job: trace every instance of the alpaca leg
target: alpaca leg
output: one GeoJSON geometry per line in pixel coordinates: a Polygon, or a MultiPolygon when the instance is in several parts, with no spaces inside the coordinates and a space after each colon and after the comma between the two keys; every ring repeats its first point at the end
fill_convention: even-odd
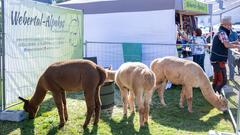
{"type": "Polygon", "coordinates": [[[100,92],[100,87],[97,87],[96,91],[97,90],[95,94],[95,114],[94,125],[97,125],[98,124],[100,115],[101,107],[100,94],[99,96],[100,92]]]}
{"type": "Polygon", "coordinates": [[[192,110],[192,98],[193,96],[192,87],[186,87],[185,91],[186,90],[185,92],[187,93],[185,93],[186,95],[188,107],[188,111],[190,112],[194,112],[192,110]]]}
{"type": "Polygon", "coordinates": [[[146,122],[147,124],[148,120],[149,112],[150,108],[149,105],[151,101],[153,91],[151,90],[149,91],[147,91],[144,96],[145,100],[144,98],[144,111],[145,109],[144,114],[144,122],[146,122]]]}
{"type": "Polygon", "coordinates": [[[163,106],[167,106],[166,105],[164,98],[164,93],[166,85],[166,81],[163,81],[158,88],[157,91],[160,98],[160,102],[163,106]]]}
{"type": "Polygon", "coordinates": [[[95,97],[94,93],[95,89],[91,90],[92,89],[86,89],[84,92],[86,104],[87,106],[87,115],[84,123],[83,128],[86,128],[90,121],[92,115],[95,109],[95,102],[94,95],[95,97]]]}
{"type": "Polygon", "coordinates": [[[180,96],[180,100],[179,104],[180,108],[184,108],[184,100],[185,96],[184,91],[184,86],[182,86],[182,88],[180,96]]]}
{"type": "Polygon", "coordinates": [[[64,108],[65,121],[69,120],[68,119],[67,107],[66,102],[66,95],[64,90],[62,93],[62,99],[64,107],[64,108]]]}
{"type": "Polygon", "coordinates": [[[123,103],[123,113],[126,117],[127,116],[128,102],[128,90],[123,88],[123,90],[121,87],[121,91],[120,89],[123,103]]]}
{"type": "Polygon", "coordinates": [[[57,107],[60,120],[59,128],[63,127],[65,123],[64,112],[64,107],[63,106],[62,95],[63,97],[62,93],[55,89],[56,91],[57,92],[53,92],[53,96],[55,103],[57,107]]]}
{"type": "Polygon", "coordinates": [[[132,113],[136,112],[135,111],[135,107],[134,100],[134,97],[135,99],[133,91],[130,91],[129,94],[128,99],[131,112],[132,113]]]}
{"type": "Polygon", "coordinates": [[[145,126],[144,125],[144,111],[145,113],[144,109],[144,105],[142,99],[143,95],[143,91],[142,90],[138,90],[136,94],[136,99],[139,111],[139,122],[141,127],[145,126]]]}

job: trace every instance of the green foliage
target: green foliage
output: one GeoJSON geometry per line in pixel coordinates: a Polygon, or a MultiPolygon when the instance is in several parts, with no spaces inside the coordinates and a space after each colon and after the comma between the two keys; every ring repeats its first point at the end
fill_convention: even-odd
{"type": "MultiPolygon", "coordinates": [[[[19,135],[21,134],[26,135],[55,135],[53,134],[62,135],[94,134],[107,135],[131,135],[138,134],[167,135],[174,134],[183,135],[187,134],[206,135],[209,130],[214,130],[228,132],[234,132],[229,115],[221,112],[211,106],[203,97],[199,89],[194,89],[193,106],[193,113],[188,113],[186,104],[184,109],[180,109],[178,105],[179,101],[180,87],[176,87],[165,92],[165,99],[168,107],[159,106],[159,98],[156,92],[154,93],[150,113],[149,123],[143,128],[139,129],[139,116],[137,111],[134,115],[128,115],[128,117],[123,117],[122,112],[123,110],[121,105],[116,105],[111,116],[102,113],[98,126],[93,126],[92,122],[87,129],[83,131],[82,125],[85,119],[86,107],[82,93],[69,93],[67,100],[69,119],[63,129],[58,129],[59,117],[51,95],[48,94],[41,106],[37,116],[34,120],[28,120],[28,119],[18,123],[14,122],[0,121],[1,128],[0,129],[0,135],[6,135],[10,134],[19,135]]],[[[10,109],[22,109],[22,104],[21,104],[10,109]]]]}

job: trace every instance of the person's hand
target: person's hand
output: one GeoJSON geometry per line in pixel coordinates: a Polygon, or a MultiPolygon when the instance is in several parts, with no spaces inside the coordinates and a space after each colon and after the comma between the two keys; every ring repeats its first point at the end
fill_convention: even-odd
{"type": "Polygon", "coordinates": [[[237,48],[238,52],[240,52],[240,45],[238,45],[237,48]]]}
{"type": "Polygon", "coordinates": [[[237,52],[240,52],[240,49],[236,49],[237,52]]]}

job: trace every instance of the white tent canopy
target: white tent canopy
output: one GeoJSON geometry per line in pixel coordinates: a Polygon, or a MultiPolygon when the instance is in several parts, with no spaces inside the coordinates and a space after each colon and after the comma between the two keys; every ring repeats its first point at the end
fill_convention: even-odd
{"type": "Polygon", "coordinates": [[[85,14],[99,14],[103,13],[126,12],[148,11],[159,10],[171,9],[175,9],[175,0],[73,0],[69,1],[58,4],[60,6],[69,7],[75,9],[83,9],[85,14]]]}
{"type": "Polygon", "coordinates": [[[151,61],[155,58],[166,56],[177,56],[176,44],[176,33],[175,16],[176,10],[178,11],[196,15],[197,14],[201,15],[206,13],[183,11],[182,0],[72,0],[67,2],[61,3],[58,5],[75,9],[83,9],[84,13],[84,39],[88,41],[99,42],[104,42],[106,43],[96,44],[98,43],[87,44],[87,56],[97,56],[98,60],[98,63],[104,66],[108,66],[111,64],[114,68],[118,68],[120,64],[124,62],[121,43],[143,43],[142,52],[142,62],[149,65],[151,61]],[[119,42],[119,45],[112,45],[105,42],[119,42]],[[150,45],[152,43],[157,43],[162,45],[150,45]],[[150,44],[144,44],[149,42],[150,44]]]}
{"type": "MultiPolygon", "coordinates": [[[[76,9],[83,9],[85,14],[84,17],[84,39],[88,41],[103,42],[137,43],[158,43],[162,44],[160,48],[144,45],[142,49],[142,54],[144,58],[143,62],[149,66],[151,59],[161,56],[172,55],[176,55],[176,48],[175,43],[176,39],[175,34],[176,30],[175,25],[175,6],[174,4],[175,0],[164,1],[156,0],[114,0],[82,1],[73,0],[68,2],[60,3],[60,6],[68,7],[76,9]],[[167,46],[163,44],[173,44],[171,46],[167,46]]],[[[87,55],[90,56],[97,56],[99,63],[105,66],[112,64],[114,68],[118,68],[118,67],[123,61],[122,47],[120,43],[117,47],[117,45],[105,44],[93,44],[95,45],[88,44],[87,55]],[[111,59],[107,56],[115,57],[113,61],[105,59],[111,59]]]]}

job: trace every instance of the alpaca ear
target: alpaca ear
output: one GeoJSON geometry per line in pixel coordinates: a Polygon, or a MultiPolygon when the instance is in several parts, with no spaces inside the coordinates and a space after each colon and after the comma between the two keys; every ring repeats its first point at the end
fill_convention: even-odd
{"type": "Polygon", "coordinates": [[[218,99],[220,99],[220,97],[221,95],[217,92],[215,93],[218,99]]]}
{"type": "Polygon", "coordinates": [[[25,103],[29,101],[19,96],[20,97],[17,97],[25,103]]]}
{"type": "Polygon", "coordinates": [[[222,100],[223,98],[222,94],[221,96],[220,94],[219,99],[222,100]]]}

